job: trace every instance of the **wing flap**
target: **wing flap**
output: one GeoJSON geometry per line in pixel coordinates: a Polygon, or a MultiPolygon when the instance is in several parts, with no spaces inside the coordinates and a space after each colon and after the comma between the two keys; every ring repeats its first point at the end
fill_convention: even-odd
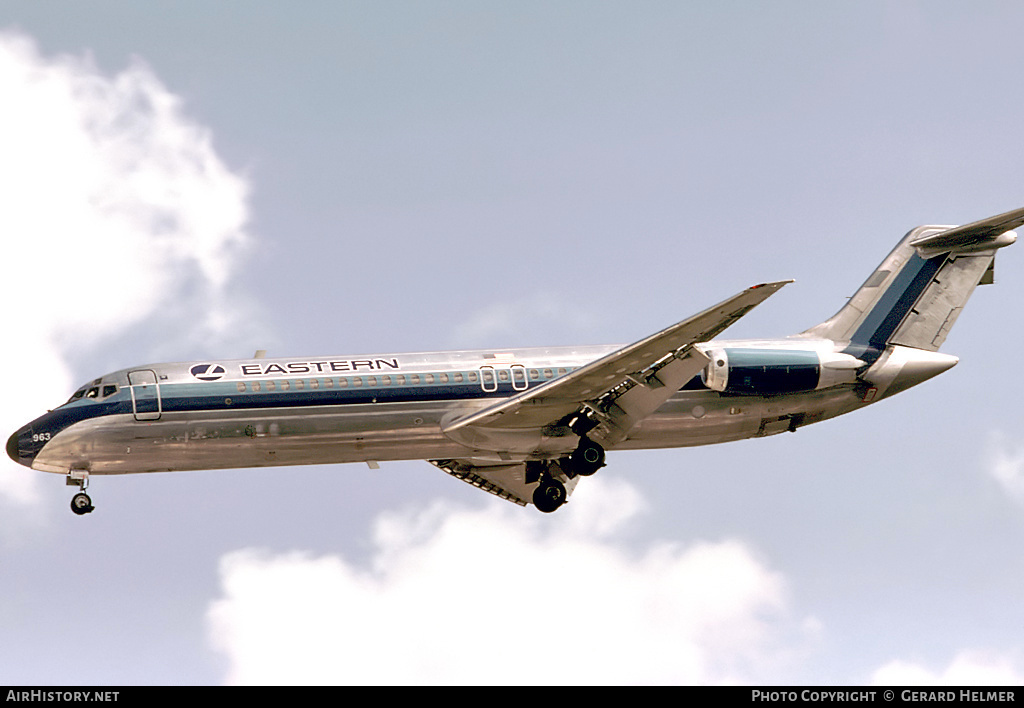
{"type": "Polygon", "coordinates": [[[692,345],[711,340],[782,287],[792,281],[786,280],[753,286],[702,312],[635,343],[615,351],[561,377],[479,410],[445,422],[441,429],[448,435],[459,438],[458,431],[472,428],[536,429],[551,426],[581,410],[584,403],[596,415],[606,441],[622,439],[637,422],[655,409],[702,368],[707,358],[692,345]]]}
{"type": "Polygon", "coordinates": [[[706,366],[709,359],[704,353],[692,346],[686,346],[682,352],[678,352],[651,373],[626,382],[622,391],[612,390],[596,402],[589,412],[598,424],[587,436],[607,448],[625,439],[629,432],[638,422],[652,413],[706,366]]]}
{"type": "MultiPolygon", "coordinates": [[[[526,463],[498,464],[485,464],[469,459],[451,459],[447,460],[430,460],[430,463],[454,477],[501,498],[521,506],[526,506],[537,486],[537,481],[527,482],[526,463]]],[[[579,478],[565,479],[564,485],[567,495],[571,495],[579,478]]]]}

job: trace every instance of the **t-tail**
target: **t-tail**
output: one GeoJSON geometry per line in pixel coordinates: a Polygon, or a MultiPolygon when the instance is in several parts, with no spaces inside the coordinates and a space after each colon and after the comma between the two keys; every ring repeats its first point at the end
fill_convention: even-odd
{"type": "Polygon", "coordinates": [[[1023,208],[958,227],[930,225],[920,226],[910,231],[870,276],[844,307],[828,320],[804,332],[802,336],[831,339],[841,346],[844,353],[850,354],[870,365],[860,378],[872,386],[868,400],[890,396],[951,368],[959,360],[938,351],[976,286],[993,283],[996,250],[1015,242],[1017,236],[1010,230],[1024,224],[1023,208]]]}

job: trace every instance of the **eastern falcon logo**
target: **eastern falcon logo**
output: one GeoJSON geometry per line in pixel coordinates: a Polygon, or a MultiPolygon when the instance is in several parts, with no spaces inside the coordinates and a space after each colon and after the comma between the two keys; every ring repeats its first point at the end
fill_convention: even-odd
{"type": "Polygon", "coordinates": [[[226,373],[224,367],[218,364],[199,364],[194,366],[190,369],[190,373],[196,378],[202,381],[216,381],[222,378],[226,373]]]}

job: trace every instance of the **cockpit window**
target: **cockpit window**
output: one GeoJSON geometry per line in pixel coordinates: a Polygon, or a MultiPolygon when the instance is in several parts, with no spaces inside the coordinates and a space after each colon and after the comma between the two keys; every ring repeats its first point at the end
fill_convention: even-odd
{"type": "Polygon", "coordinates": [[[79,400],[85,398],[96,400],[101,400],[117,393],[119,389],[117,384],[107,384],[99,385],[96,381],[92,385],[83,387],[76,391],[66,403],[71,403],[79,400]]]}

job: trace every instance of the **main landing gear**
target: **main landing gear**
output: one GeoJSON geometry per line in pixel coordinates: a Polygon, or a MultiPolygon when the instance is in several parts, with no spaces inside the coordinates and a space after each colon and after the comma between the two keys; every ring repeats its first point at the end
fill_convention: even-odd
{"type": "Polygon", "coordinates": [[[574,475],[591,476],[599,469],[605,465],[605,452],[603,447],[583,436],[578,447],[568,458],[569,468],[574,475]]]}
{"type": "Polygon", "coordinates": [[[565,487],[559,480],[552,478],[549,475],[542,479],[533,493],[533,503],[538,510],[545,513],[552,513],[565,503],[567,497],[567,493],[565,487]]]}
{"type": "Polygon", "coordinates": [[[583,436],[579,445],[573,453],[556,461],[540,461],[527,464],[527,482],[537,481],[538,485],[533,493],[532,501],[538,510],[545,513],[554,512],[566,502],[568,496],[564,484],[555,476],[559,471],[570,479],[579,476],[590,476],[605,465],[605,452],[603,447],[583,436]]]}
{"type": "Polygon", "coordinates": [[[70,471],[66,479],[66,486],[78,486],[80,491],[73,496],[70,506],[72,511],[77,515],[83,515],[92,512],[94,509],[90,496],[84,492],[88,486],[89,479],[88,472],[70,471]]]}

